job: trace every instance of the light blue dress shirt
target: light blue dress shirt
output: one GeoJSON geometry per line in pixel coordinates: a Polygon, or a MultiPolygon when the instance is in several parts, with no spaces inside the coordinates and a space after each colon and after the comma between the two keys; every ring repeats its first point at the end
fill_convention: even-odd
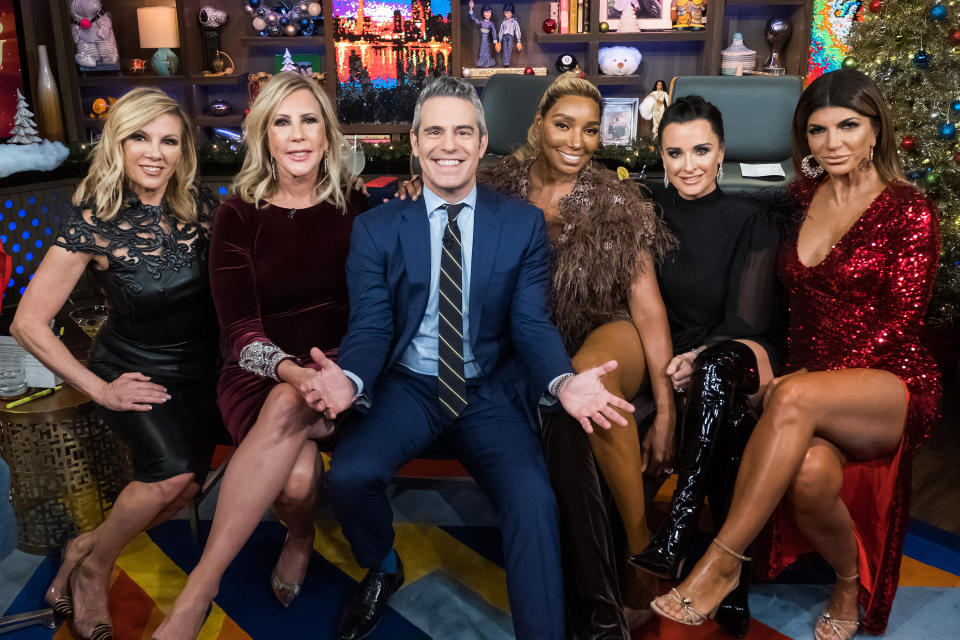
{"type": "MultiPolygon", "coordinates": [[[[430,291],[424,316],[414,337],[401,356],[399,363],[416,373],[433,376],[438,375],[439,293],[440,266],[443,235],[447,225],[448,218],[446,210],[440,208],[447,203],[424,185],[422,197],[427,212],[430,234],[430,291]]],[[[465,377],[470,378],[479,376],[481,372],[474,359],[470,342],[469,305],[470,278],[472,262],[473,235],[477,190],[475,186],[461,202],[466,205],[460,212],[457,221],[461,236],[463,274],[462,297],[465,377]]],[[[343,371],[357,386],[356,396],[363,395],[363,384],[359,377],[348,371],[343,371]]]]}

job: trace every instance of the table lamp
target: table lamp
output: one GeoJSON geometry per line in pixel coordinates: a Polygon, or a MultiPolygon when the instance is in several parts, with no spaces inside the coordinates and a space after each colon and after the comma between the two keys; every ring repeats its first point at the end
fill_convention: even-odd
{"type": "Polygon", "coordinates": [[[137,17],[139,29],[140,48],[158,48],[151,59],[152,67],[158,75],[166,76],[175,75],[179,70],[179,59],[171,49],[180,47],[176,11],[176,7],[142,7],[137,9],[137,17]]]}

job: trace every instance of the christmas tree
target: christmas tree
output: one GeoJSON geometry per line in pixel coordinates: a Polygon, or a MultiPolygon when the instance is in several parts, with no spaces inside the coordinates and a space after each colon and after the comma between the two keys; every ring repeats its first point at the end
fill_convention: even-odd
{"type": "Polygon", "coordinates": [[[299,72],[299,69],[297,65],[292,59],[289,49],[285,49],[285,51],[281,71],[288,71],[299,72]]]}
{"type": "Polygon", "coordinates": [[[14,125],[10,132],[11,137],[8,143],[25,145],[42,142],[36,134],[38,133],[36,123],[32,118],[34,114],[30,111],[26,100],[18,88],[17,93],[17,109],[14,119],[14,125]]]}
{"type": "Polygon", "coordinates": [[[937,0],[871,0],[865,7],[850,33],[850,56],[843,60],[843,66],[857,68],[874,79],[887,101],[900,142],[900,153],[908,178],[937,202],[941,217],[943,248],[939,275],[930,314],[934,320],[960,319],[960,147],[957,140],[957,126],[960,121],[960,6],[950,0],[949,6],[937,0]]]}

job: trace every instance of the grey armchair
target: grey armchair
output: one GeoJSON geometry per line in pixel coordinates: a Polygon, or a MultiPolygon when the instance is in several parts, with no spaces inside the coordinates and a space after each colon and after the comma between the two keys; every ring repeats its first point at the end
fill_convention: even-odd
{"type": "Polygon", "coordinates": [[[671,102],[679,96],[698,95],[717,106],[723,116],[726,142],[723,181],[721,185],[725,191],[734,193],[755,192],[773,187],[785,187],[795,176],[791,156],[791,126],[793,113],[803,88],[801,78],[794,76],[680,76],[672,79],[670,92],[671,102]],[[741,171],[740,162],[749,163],[779,163],[786,174],[785,178],[777,180],[743,178],[741,171]]]}

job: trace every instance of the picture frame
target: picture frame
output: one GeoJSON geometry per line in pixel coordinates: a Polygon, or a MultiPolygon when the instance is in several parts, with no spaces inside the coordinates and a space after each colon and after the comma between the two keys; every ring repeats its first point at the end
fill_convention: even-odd
{"type": "Polygon", "coordinates": [[[7,139],[13,126],[16,109],[16,91],[20,90],[30,104],[34,104],[34,97],[28,71],[22,21],[17,4],[14,0],[0,0],[0,140],[7,139]]]}
{"type": "Polygon", "coordinates": [[[603,98],[603,110],[601,122],[601,143],[605,145],[628,146],[635,140],[637,133],[637,123],[639,103],[639,98],[603,98]]]}
{"type": "Polygon", "coordinates": [[[608,23],[610,32],[625,32],[629,33],[653,30],[669,30],[673,27],[670,17],[670,0],[600,0],[599,13],[599,21],[608,23]],[[633,16],[632,21],[628,12],[632,9],[633,16]]]}

